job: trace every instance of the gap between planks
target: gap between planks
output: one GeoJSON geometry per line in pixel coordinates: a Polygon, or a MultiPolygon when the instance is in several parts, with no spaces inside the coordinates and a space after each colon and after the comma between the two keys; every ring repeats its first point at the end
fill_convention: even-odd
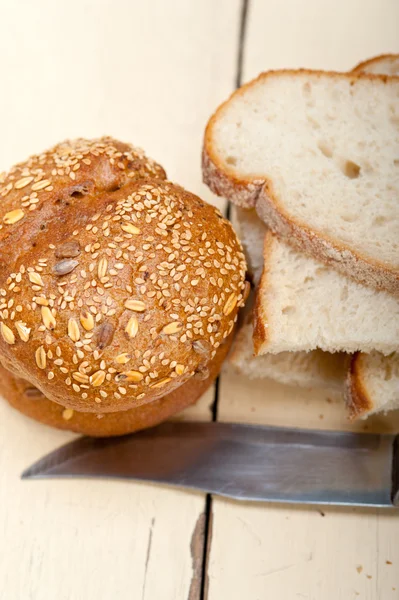
{"type": "MultiPolygon", "coordinates": [[[[212,497],[210,493],[206,495],[204,512],[199,518],[193,533],[191,545],[192,558],[193,562],[193,576],[190,588],[188,600],[206,600],[208,596],[208,568],[209,558],[212,540],[212,522],[213,518],[212,503],[212,497]],[[199,581],[199,563],[201,566],[199,581]],[[202,544],[197,541],[202,539],[202,544]]],[[[236,64],[235,89],[239,88],[242,83],[242,75],[246,36],[248,15],[250,0],[242,0],[241,5],[241,13],[239,23],[236,64]]],[[[218,421],[218,408],[220,385],[219,377],[215,385],[215,390],[214,401],[212,405],[212,422],[218,421]]],[[[230,204],[228,201],[225,212],[227,218],[230,219],[231,213],[230,204]]]]}

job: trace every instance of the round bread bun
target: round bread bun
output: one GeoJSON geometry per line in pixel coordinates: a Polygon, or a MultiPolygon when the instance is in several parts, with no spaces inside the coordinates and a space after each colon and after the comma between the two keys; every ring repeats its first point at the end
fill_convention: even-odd
{"type": "Polygon", "coordinates": [[[230,224],[219,211],[165,178],[164,170],[136,149],[108,138],[102,140],[66,142],[13,168],[3,179],[0,215],[0,362],[15,375],[27,380],[53,402],[81,412],[106,413],[134,408],[167,395],[185,383],[196,373],[206,373],[220,345],[232,331],[243,299],[246,266],[241,246],[230,224]]]}
{"type": "Polygon", "coordinates": [[[16,409],[25,415],[44,424],[63,430],[68,430],[85,435],[96,437],[106,437],[123,435],[156,425],[190,405],[196,402],[211,385],[217,376],[231,345],[232,335],[230,335],[223,345],[219,347],[214,358],[209,364],[209,373],[206,379],[195,377],[191,378],[180,387],[162,398],[153,401],[139,407],[113,413],[82,413],[62,406],[49,400],[36,388],[26,381],[14,376],[0,365],[1,389],[1,395],[16,409]]]}

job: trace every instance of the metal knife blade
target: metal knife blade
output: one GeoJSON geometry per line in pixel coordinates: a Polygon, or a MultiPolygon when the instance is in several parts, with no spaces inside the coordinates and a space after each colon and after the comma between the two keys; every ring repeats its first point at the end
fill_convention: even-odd
{"type": "Polygon", "coordinates": [[[203,491],[242,500],[325,504],[375,506],[386,507],[399,506],[399,442],[393,435],[362,434],[279,428],[226,423],[167,422],[157,427],[124,437],[107,439],[81,438],[52,452],[27,469],[21,477],[26,478],[91,477],[129,479],[160,483],[203,491]]]}

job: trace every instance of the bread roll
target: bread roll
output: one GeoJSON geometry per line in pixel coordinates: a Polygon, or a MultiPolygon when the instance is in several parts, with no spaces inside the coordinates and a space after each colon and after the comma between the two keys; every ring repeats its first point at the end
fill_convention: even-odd
{"type": "Polygon", "coordinates": [[[70,409],[97,414],[132,409],[170,394],[199,371],[205,375],[221,344],[232,331],[243,296],[246,266],[241,246],[231,226],[216,209],[180,187],[166,180],[163,169],[137,149],[108,138],[66,142],[15,167],[2,178],[0,219],[0,362],[14,374],[30,382],[50,400],[70,409]]]}
{"type": "Polygon", "coordinates": [[[197,401],[210,386],[218,374],[232,341],[231,334],[223,345],[219,347],[214,358],[209,364],[209,376],[205,379],[198,377],[192,377],[182,386],[163,397],[138,407],[113,413],[84,413],[65,408],[45,398],[39,390],[26,381],[16,377],[0,366],[1,393],[11,406],[32,419],[57,428],[95,437],[107,437],[127,434],[159,423],[197,401]]]}

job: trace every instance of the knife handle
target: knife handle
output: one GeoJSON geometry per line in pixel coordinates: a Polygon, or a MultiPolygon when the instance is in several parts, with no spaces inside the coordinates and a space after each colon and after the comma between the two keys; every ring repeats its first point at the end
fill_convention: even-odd
{"type": "Polygon", "coordinates": [[[399,435],[397,435],[394,440],[393,447],[393,452],[392,475],[392,503],[395,507],[399,507],[399,435]]]}

